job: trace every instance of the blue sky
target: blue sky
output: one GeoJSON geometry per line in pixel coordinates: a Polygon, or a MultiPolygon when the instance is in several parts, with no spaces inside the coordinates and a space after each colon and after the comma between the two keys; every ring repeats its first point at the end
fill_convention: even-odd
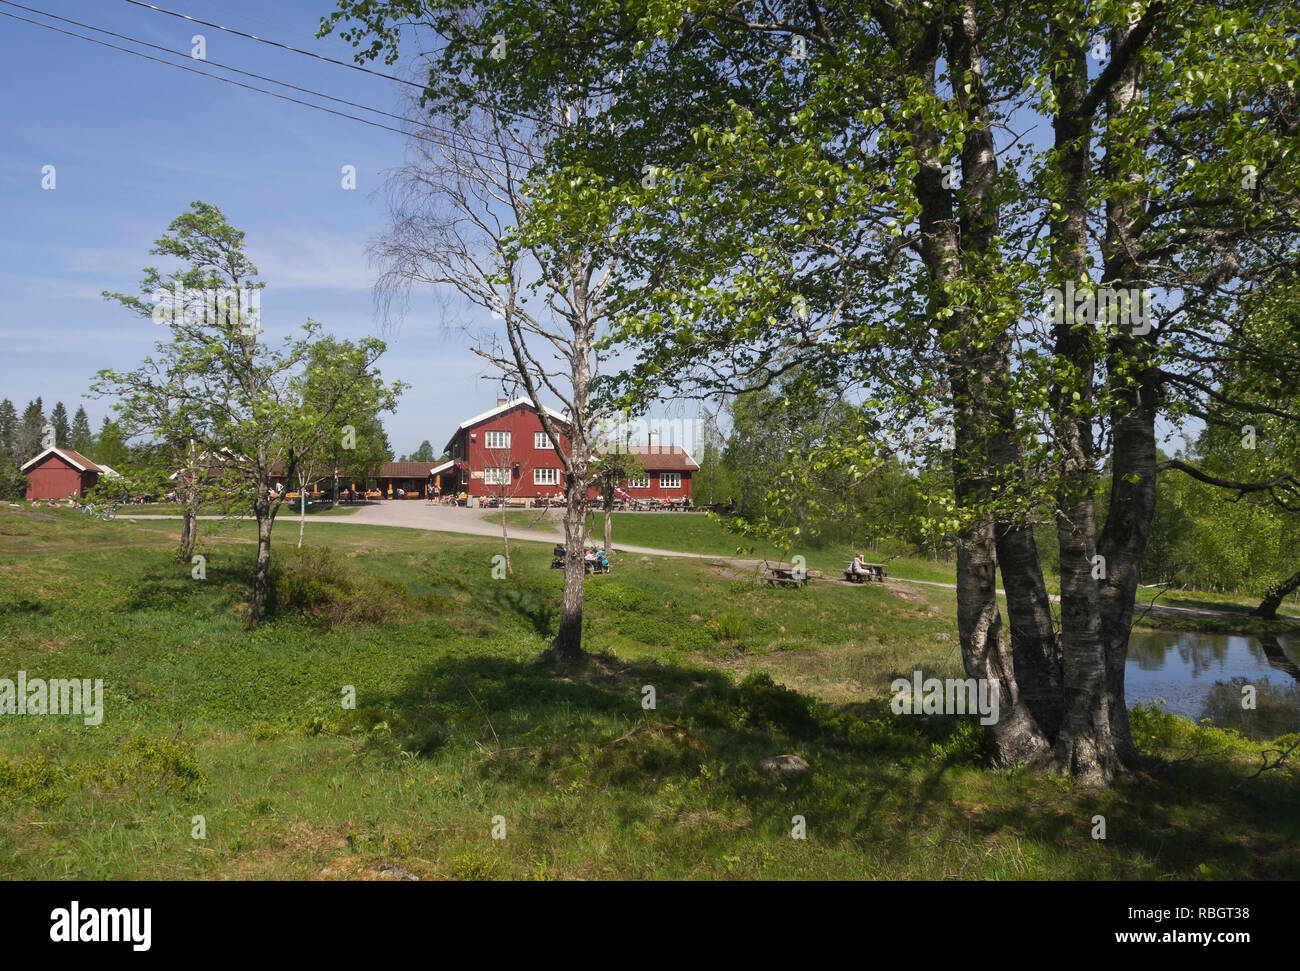
{"type": "MultiPolygon", "coordinates": [[[[197,199],[217,205],[246,236],[247,250],[268,285],[262,296],[263,325],[272,339],[291,333],[310,315],[339,337],[382,336],[390,345],[381,372],[413,385],[385,424],[396,453],[412,452],[425,437],[440,447],[460,420],[494,405],[498,388],[455,325],[491,323],[477,311],[449,309],[432,292],[414,295],[404,321],[383,329],[374,311],[366,243],[386,227],[379,174],[403,161],[404,137],[0,16],[0,84],[7,93],[0,133],[0,392],[20,409],[35,396],[64,401],[70,413],[83,402],[96,429],[109,402],[80,398],[98,368],[135,366],[159,335],[151,324],[100,298],[101,291],[137,292],[142,266],[169,264],[147,252],[170,221],[197,199]],[[356,166],[357,189],[341,188],[343,165],[356,166]],[[55,165],[56,189],[42,190],[42,168],[55,165]]],[[[400,112],[400,85],[116,0],[20,0],[27,6],[188,53],[194,34],[205,35],[207,58],[387,111],[400,112]]],[[[320,18],[333,7],[328,0],[282,0],[274,5],[254,0],[158,0],[156,5],[348,61],[352,48],[338,40],[312,38],[320,18]]],[[[262,87],[272,86],[189,61],[196,67],[262,87]]],[[[55,25],[123,46],[131,45],[65,24],[55,25]]],[[[41,20],[28,12],[1,3],[0,12],[41,20]]]]}
{"type": "MultiPolygon", "coordinates": [[[[81,398],[97,369],[134,367],[159,336],[153,325],[100,298],[101,291],[137,292],[142,266],[168,263],[147,253],[169,222],[197,199],[217,205],[246,236],[247,249],[267,286],[262,296],[262,322],[271,340],[294,332],[309,315],[338,337],[382,336],[390,344],[381,371],[412,386],[385,423],[396,454],[413,452],[425,437],[439,449],[459,421],[493,406],[500,387],[463,332],[492,326],[486,313],[428,290],[414,293],[404,319],[383,327],[374,309],[366,244],[387,227],[380,174],[404,161],[404,137],[0,16],[0,84],[6,92],[0,135],[0,391],[20,409],[36,395],[66,403],[70,413],[83,402],[96,429],[110,403],[81,398]],[[343,165],[356,166],[357,189],[341,188],[343,165]],[[56,189],[42,189],[42,170],[55,166],[56,189]]],[[[194,35],[203,34],[208,62],[220,62],[387,111],[401,111],[403,85],[116,0],[22,0],[23,5],[187,53],[194,35]]],[[[158,0],[156,5],[350,62],[353,48],[340,40],[314,38],[320,18],[333,10],[332,0],[158,0]]],[[[696,415],[694,406],[660,404],[664,416],[696,415]]],[[[0,2],[0,11],[39,20],[39,16],[0,2]]],[[[187,59],[188,65],[231,77],[208,64],[187,59]]],[[[55,25],[130,46],[60,22],[55,25]]],[[[236,76],[243,84],[272,85],[236,76]]]]}

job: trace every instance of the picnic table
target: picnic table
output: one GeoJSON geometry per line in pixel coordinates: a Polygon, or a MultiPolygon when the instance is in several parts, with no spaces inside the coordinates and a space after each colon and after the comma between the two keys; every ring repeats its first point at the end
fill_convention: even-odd
{"type": "Polygon", "coordinates": [[[884,582],[887,575],[884,564],[864,563],[861,569],[865,572],[856,572],[852,569],[854,562],[850,561],[845,565],[844,574],[846,580],[853,583],[876,582],[884,582]]]}
{"type": "Polygon", "coordinates": [[[806,568],[787,567],[779,566],[767,566],[759,578],[770,586],[781,586],[802,587],[808,584],[808,574],[806,568]]]}

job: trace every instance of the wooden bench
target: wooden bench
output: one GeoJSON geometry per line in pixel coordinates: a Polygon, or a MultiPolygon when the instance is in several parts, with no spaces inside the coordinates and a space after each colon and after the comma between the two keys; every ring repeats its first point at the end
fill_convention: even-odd
{"type": "Polygon", "coordinates": [[[797,570],[793,568],[781,567],[767,567],[760,576],[760,580],[771,586],[781,586],[802,587],[807,585],[808,580],[807,571],[803,569],[797,570]]]}
{"type": "Polygon", "coordinates": [[[863,572],[855,572],[852,568],[852,561],[846,565],[843,572],[846,580],[853,583],[876,582],[884,582],[887,575],[884,565],[867,563],[862,566],[863,572]]]}
{"type": "Polygon", "coordinates": [[[498,497],[488,497],[483,504],[485,508],[489,508],[498,509],[503,507],[510,508],[529,508],[531,504],[532,500],[525,497],[511,497],[503,500],[498,497]]]}

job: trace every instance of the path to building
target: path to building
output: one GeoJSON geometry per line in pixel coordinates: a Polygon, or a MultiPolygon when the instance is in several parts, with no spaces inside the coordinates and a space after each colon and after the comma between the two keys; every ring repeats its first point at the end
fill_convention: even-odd
{"type": "MultiPolygon", "coordinates": [[[[491,537],[501,537],[501,524],[485,517],[485,509],[425,504],[415,500],[396,500],[363,505],[347,516],[316,516],[308,519],[308,529],[319,524],[363,525],[410,528],[491,537]]],[[[614,543],[614,551],[645,555],[721,560],[740,565],[756,565],[760,560],[740,560],[712,555],[668,550],[614,543]]],[[[533,529],[508,528],[511,540],[553,543],[563,540],[563,532],[558,522],[533,529]]],[[[117,518],[129,520],[171,519],[178,517],[165,515],[134,515],[120,510],[117,518]]],[[[276,517],[282,528],[289,524],[296,526],[298,519],[292,512],[282,512],[276,517]]],[[[204,520],[218,520],[218,516],[200,516],[204,520]]]]}
{"type": "MultiPolygon", "coordinates": [[[[403,500],[366,504],[347,516],[319,516],[309,519],[309,525],[332,523],[411,528],[489,537],[500,537],[500,524],[484,516],[485,510],[451,506],[427,505],[422,501],[403,500]]],[[[740,559],[723,555],[682,552],[614,543],[614,551],[642,555],[701,559],[723,562],[736,567],[751,568],[763,561],[755,559],[740,559]]],[[[1222,610],[1137,603],[1136,609],[1178,615],[1199,616],[1242,615],[1240,610],[1222,610]]],[[[563,532],[557,523],[545,529],[509,529],[509,535],[512,540],[551,543],[563,540],[563,532]]],[[[891,577],[888,582],[930,586],[953,590],[956,584],[942,582],[891,577]]],[[[133,515],[119,512],[119,518],[144,520],[177,518],[163,515],[133,515]]],[[[278,518],[283,526],[298,521],[292,513],[281,513],[278,518]]],[[[1277,619],[1300,620],[1296,617],[1279,613],[1277,619]]],[[[201,516],[206,520],[221,519],[215,516],[201,516]]],[[[1058,603],[1059,597],[1052,595],[1051,602],[1058,603]]]]}

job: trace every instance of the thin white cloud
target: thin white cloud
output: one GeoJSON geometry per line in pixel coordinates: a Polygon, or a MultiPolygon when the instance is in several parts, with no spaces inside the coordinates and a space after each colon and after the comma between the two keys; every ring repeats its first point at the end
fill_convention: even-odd
{"type": "Polygon", "coordinates": [[[263,236],[256,242],[250,242],[249,255],[258,267],[261,278],[274,288],[370,291],[376,275],[369,265],[364,242],[352,237],[318,232],[285,230],[269,238],[263,236]]]}

